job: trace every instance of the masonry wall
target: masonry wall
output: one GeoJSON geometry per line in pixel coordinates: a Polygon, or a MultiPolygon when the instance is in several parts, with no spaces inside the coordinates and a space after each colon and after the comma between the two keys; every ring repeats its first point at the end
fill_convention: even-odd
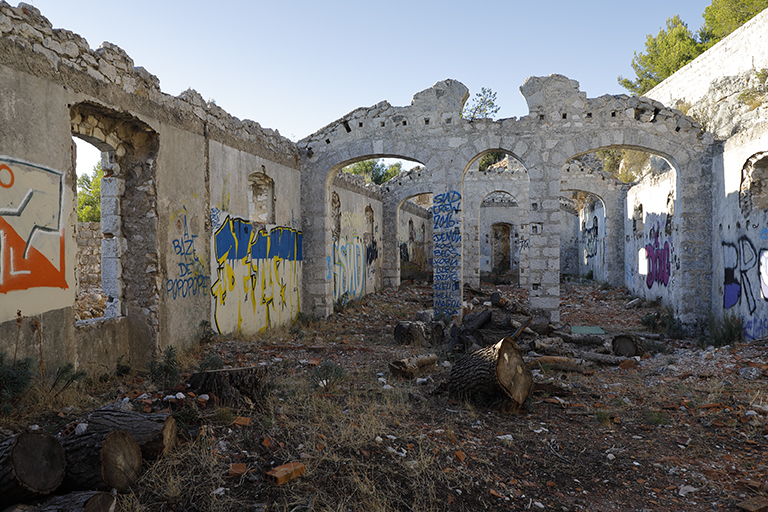
{"type": "Polygon", "coordinates": [[[606,227],[605,208],[602,201],[598,200],[586,205],[579,213],[579,223],[581,227],[578,243],[579,263],[579,275],[591,275],[593,279],[600,282],[606,281],[607,277],[605,257],[606,253],[606,227]]]}
{"type": "Polygon", "coordinates": [[[561,229],[560,233],[561,237],[561,248],[560,269],[561,275],[567,275],[576,276],[580,274],[579,265],[580,257],[579,244],[581,237],[579,215],[574,211],[564,211],[561,207],[561,214],[560,223],[561,229]]]}
{"type": "Polygon", "coordinates": [[[629,190],[627,194],[627,211],[625,219],[625,285],[632,294],[651,300],[660,299],[668,307],[673,307],[678,298],[687,293],[689,283],[681,282],[677,272],[680,267],[679,241],[680,221],[674,212],[677,201],[677,192],[675,188],[675,171],[671,170],[661,175],[649,175],[640,183],[629,190]]]}
{"type": "Polygon", "coordinates": [[[342,173],[333,181],[332,194],[336,194],[339,200],[339,208],[334,213],[335,224],[332,230],[334,238],[333,254],[327,257],[328,273],[333,282],[334,290],[334,301],[340,305],[352,300],[357,300],[370,293],[382,290],[381,224],[382,216],[382,201],[377,187],[365,184],[363,177],[342,173]]]}
{"type": "Polygon", "coordinates": [[[113,367],[118,357],[138,368],[166,345],[186,346],[198,340],[202,321],[217,323],[219,313],[226,312],[223,331],[251,332],[294,319],[300,310],[302,243],[298,206],[300,186],[295,144],[253,122],[236,119],[191,90],[174,97],[161,93],[158,79],[134,63],[121,49],[108,43],[93,51],[84,39],[66,30],[56,29],[31,5],[10,6],[0,1],[0,92],[5,108],[0,109],[0,181],[4,182],[0,220],[3,233],[0,297],[0,350],[8,352],[19,334],[19,356],[36,357],[42,344],[46,368],[70,362],[98,374],[113,367]],[[111,155],[102,184],[102,269],[108,304],[104,318],[75,322],[74,303],[78,287],[73,135],[82,138],[111,155]],[[254,233],[236,219],[250,219],[244,181],[255,171],[264,171],[280,190],[273,221],[254,233]],[[231,311],[239,309],[242,320],[232,321],[231,311]],[[251,278],[250,284],[234,280],[234,276],[251,278]],[[23,199],[33,189],[33,201],[23,199]]]}
{"type": "Polygon", "coordinates": [[[668,105],[673,106],[678,99],[693,104],[706,94],[712,81],[725,76],[734,76],[751,69],[759,70],[768,67],[768,9],[766,9],[691,62],[644,95],[668,105]]]}
{"type": "Polygon", "coordinates": [[[77,257],[78,281],[81,288],[89,286],[101,288],[101,228],[99,222],[83,222],[77,224],[77,233],[76,237],[77,247],[77,257]]]}
{"type": "Polygon", "coordinates": [[[412,279],[422,281],[431,281],[433,268],[432,217],[429,211],[409,201],[405,201],[400,208],[398,220],[398,243],[400,251],[400,276],[402,280],[412,279]]]}
{"type": "Polygon", "coordinates": [[[712,314],[719,319],[726,315],[741,319],[744,334],[747,339],[758,338],[768,335],[768,205],[765,199],[768,177],[765,170],[768,165],[768,124],[764,124],[751,131],[738,134],[723,143],[720,158],[716,159],[719,165],[714,169],[713,196],[715,212],[713,216],[713,261],[714,265],[712,314]]]}

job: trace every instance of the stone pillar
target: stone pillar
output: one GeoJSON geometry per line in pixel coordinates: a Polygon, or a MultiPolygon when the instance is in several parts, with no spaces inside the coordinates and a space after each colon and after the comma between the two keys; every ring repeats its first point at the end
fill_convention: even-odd
{"type": "Polygon", "coordinates": [[[303,298],[302,311],[311,316],[328,317],[333,313],[333,280],[332,257],[333,251],[330,222],[330,188],[331,182],[324,173],[314,170],[301,173],[302,199],[303,262],[302,267],[303,298]]]}
{"type": "Polygon", "coordinates": [[[382,212],[382,279],[383,289],[397,289],[400,284],[400,259],[398,243],[398,228],[399,202],[397,197],[390,195],[386,195],[383,200],[382,212]]]}
{"type": "Polygon", "coordinates": [[[529,226],[529,261],[530,307],[549,317],[550,321],[555,324],[559,323],[560,279],[560,206],[559,202],[560,186],[560,169],[554,165],[531,170],[529,226]]]}
{"type": "Polygon", "coordinates": [[[465,283],[477,288],[480,286],[479,257],[480,248],[479,243],[479,215],[480,205],[483,199],[482,194],[465,194],[465,198],[462,218],[463,222],[462,229],[463,278],[465,283]]]}
{"type": "Polygon", "coordinates": [[[122,232],[121,211],[121,201],[125,188],[125,181],[120,176],[104,176],[101,181],[101,231],[103,237],[101,241],[101,265],[102,269],[101,280],[102,291],[107,297],[107,306],[103,317],[116,317],[125,315],[122,301],[124,284],[122,274],[122,260],[127,244],[122,232]]]}
{"type": "Polygon", "coordinates": [[[433,255],[434,279],[433,288],[435,317],[440,318],[456,316],[460,316],[462,308],[462,244],[461,221],[462,212],[461,207],[461,193],[455,190],[445,190],[440,192],[435,192],[433,203],[433,255]]]}
{"type": "Polygon", "coordinates": [[[606,238],[605,251],[606,281],[611,285],[617,287],[623,286],[625,265],[624,258],[624,218],[626,199],[626,189],[620,189],[613,193],[607,194],[604,200],[606,220],[606,238]]]}

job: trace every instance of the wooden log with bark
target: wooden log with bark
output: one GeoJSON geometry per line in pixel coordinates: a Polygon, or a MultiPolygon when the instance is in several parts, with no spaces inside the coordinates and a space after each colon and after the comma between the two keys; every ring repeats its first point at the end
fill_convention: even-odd
{"type": "Polygon", "coordinates": [[[591,365],[583,360],[576,359],[571,357],[561,356],[540,356],[526,360],[528,365],[528,366],[534,368],[543,368],[545,364],[549,369],[554,370],[572,372],[584,373],[592,370],[591,365]]]}
{"type": "Polygon", "coordinates": [[[89,430],[82,434],[66,437],[61,441],[66,457],[66,473],[61,489],[66,492],[92,490],[102,490],[114,488],[119,492],[125,492],[140,476],[142,459],[141,450],[138,444],[129,433],[119,430],[89,430]]]}
{"type": "Polygon", "coordinates": [[[57,489],[64,479],[66,464],[65,453],[59,440],[50,435],[40,431],[22,432],[0,443],[0,509],[20,502],[32,500],[48,494],[57,489]]]}
{"type": "Polygon", "coordinates": [[[117,508],[116,497],[110,493],[98,491],[81,491],[59,496],[55,496],[35,504],[20,504],[2,511],[4,512],[114,512],[117,508]]]}
{"type": "Polygon", "coordinates": [[[263,409],[266,405],[266,398],[268,391],[268,377],[266,369],[261,366],[215,370],[195,373],[186,381],[190,388],[198,394],[208,394],[213,396],[220,404],[235,407],[246,407],[252,409],[263,409]]]}
{"type": "Polygon", "coordinates": [[[153,460],[168,453],[175,446],[177,439],[177,427],[176,422],[172,415],[165,413],[159,413],[145,414],[132,411],[99,409],[88,415],[88,429],[93,430],[123,430],[129,433],[139,445],[144,459],[153,460]]]}
{"type": "Polygon", "coordinates": [[[576,334],[566,333],[558,331],[553,331],[552,335],[560,338],[565,342],[580,346],[590,346],[601,347],[605,344],[605,340],[600,336],[592,334],[576,334]]]}
{"type": "Polygon", "coordinates": [[[436,369],[437,354],[426,354],[424,355],[415,355],[407,358],[389,362],[390,371],[395,377],[411,379],[429,370],[436,369]]]}
{"type": "Polygon", "coordinates": [[[492,398],[502,395],[512,400],[517,409],[523,406],[531,392],[533,384],[533,378],[532,374],[526,365],[516,343],[508,336],[494,345],[467,354],[452,367],[449,380],[449,389],[451,394],[457,396],[474,397],[481,395],[492,398]]]}

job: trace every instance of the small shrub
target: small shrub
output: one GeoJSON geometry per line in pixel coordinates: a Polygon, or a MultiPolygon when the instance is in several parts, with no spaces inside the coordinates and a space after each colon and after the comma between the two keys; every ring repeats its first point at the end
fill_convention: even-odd
{"type": "Polygon", "coordinates": [[[586,273],[585,278],[588,280],[592,280],[594,276],[594,274],[592,270],[590,270],[586,273]]]}
{"type": "Polygon", "coordinates": [[[595,417],[599,423],[606,426],[610,425],[611,419],[610,421],[610,416],[607,412],[603,411],[597,411],[595,415],[595,417]]]}
{"type": "Polygon", "coordinates": [[[218,355],[214,354],[208,354],[203,360],[200,364],[198,371],[202,372],[212,370],[217,370],[223,368],[224,364],[222,360],[218,355]]]}
{"type": "Polygon", "coordinates": [[[647,424],[657,425],[661,425],[667,422],[666,418],[663,412],[657,411],[649,411],[646,415],[645,420],[647,424]]]}
{"type": "Polygon", "coordinates": [[[168,346],[159,360],[155,360],[150,363],[148,368],[150,377],[154,383],[164,389],[170,389],[181,383],[180,368],[175,347],[168,346]]]}
{"type": "Polygon", "coordinates": [[[72,384],[85,378],[88,374],[83,370],[75,371],[73,363],[66,363],[66,364],[58,368],[54,381],[51,386],[49,391],[51,398],[55,398],[68,389],[72,384]]]}
{"type": "Polygon", "coordinates": [[[25,358],[14,362],[10,362],[5,353],[0,353],[0,413],[7,415],[11,414],[18,401],[22,398],[29,389],[32,383],[33,374],[31,369],[34,361],[30,358],[25,358]]]}
{"type": "Polygon", "coordinates": [[[347,378],[346,372],[341,366],[329,361],[325,361],[315,368],[311,378],[313,385],[322,388],[326,390],[330,390],[336,387],[347,378]]]}
{"type": "Polygon", "coordinates": [[[201,330],[200,344],[206,344],[210,343],[214,341],[218,335],[216,331],[212,329],[212,326],[210,322],[206,320],[202,320],[200,324],[201,330]]]}
{"type": "Polygon", "coordinates": [[[702,346],[713,345],[717,347],[728,345],[742,341],[743,337],[742,332],[742,323],[740,318],[733,315],[724,315],[722,320],[716,320],[712,315],[709,322],[709,338],[703,340],[702,346]]]}
{"type": "Polygon", "coordinates": [[[657,332],[660,328],[660,312],[653,312],[655,313],[650,313],[642,317],[640,321],[641,324],[652,332],[657,332]]]}
{"type": "Polygon", "coordinates": [[[123,357],[122,355],[117,359],[115,371],[115,376],[120,377],[126,376],[130,373],[132,369],[130,364],[123,364],[123,357]]]}
{"type": "Polygon", "coordinates": [[[652,340],[646,340],[645,343],[646,350],[650,355],[654,355],[660,353],[662,354],[667,353],[668,349],[667,345],[664,343],[652,340]]]}

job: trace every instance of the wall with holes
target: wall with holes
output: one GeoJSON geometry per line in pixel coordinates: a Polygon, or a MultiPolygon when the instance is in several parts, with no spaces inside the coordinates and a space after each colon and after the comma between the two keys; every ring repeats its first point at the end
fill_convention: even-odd
{"type": "Polygon", "coordinates": [[[300,185],[296,144],[252,121],[238,120],[190,89],[174,97],[161,92],[157,78],[138,65],[120,48],[107,42],[93,50],[83,38],[66,30],[57,30],[31,5],[12,6],[0,1],[0,96],[7,107],[0,112],[0,350],[40,359],[51,370],[68,361],[99,375],[113,368],[118,358],[139,368],[167,345],[187,346],[199,339],[205,321],[215,324],[221,312],[223,331],[252,331],[294,319],[300,310],[302,243],[299,207],[300,185]],[[100,228],[102,289],[108,300],[105,316],[76,322],[75,309],[78,288],[75,155],[73,137],[80,137],[103,151],[102,220],[100,228]],[[268,204],[263,193],[257,199],[259,210],[248,202],[248,179],[254,171],[264,174],[261,181],[280,191],[280,200],[268,204]],[[258,291],[258,308],[249,303],[232,315],[236,291],[245,286],[258,291]],[[222,287],[216,287],[222,261],[234,270],[224,275],[230,300],[217,311],[222,287]],[[244,236],[253,214],[271,222],[244,236]]]}
{"type": "Polygon", "coordinates": [[[331,234],[333,241],[332,254],[326,257],[327,274],[333,285],[334,301],[337,306],[342,306],[352,300],[359,300],[364,296],[382,289],[381,225],[382,213],[381,194],[376,186],[366,185],[363,177],[351,175],[347,173],[339,173],[333,182],[331,208],[332,219],[331,234]]]}
{"type": "Polygon", "coordinates": [[[714,206],[712,246],[714,266],[712,315],[721,320],[725,316],[741,319],[744,336],[748,339],[759,338],[768,335],[768,126],[764,125],[758,129],[734,136],[723,145],[722,156],[722,169],[717,169],[713,185],[714,206]]]}
{"type": "Polygon", "coordinates": [[[680,268],[679,239],[681,221],[675,211],[678,202],[675,184],[675,170],[670,170],[660,175],[649,175],[628,191],[625,224],[625,285],[633,294],[650,300],[661,299],[664,305],[672,307],[677,298],[686,293],[686,284],[679,279],[678,272],[680,268]]]}

